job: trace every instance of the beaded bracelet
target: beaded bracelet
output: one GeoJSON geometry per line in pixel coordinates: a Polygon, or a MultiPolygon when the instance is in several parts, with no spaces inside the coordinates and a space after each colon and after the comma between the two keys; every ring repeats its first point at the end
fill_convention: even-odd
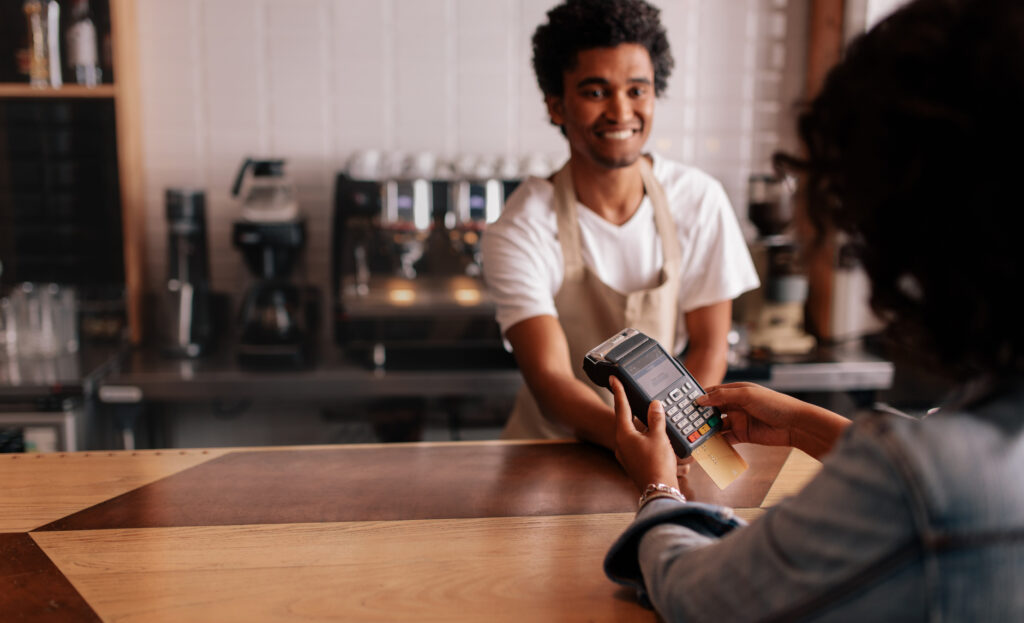
{"type": "Polygon", "coordinates": [[[643,508],[645,504],[654,499],[664,497],[671,498],[681,502],[686,502],[687,500],[680,490],[675,487],[660,483],[654,483],[647,486],[640,497],[638,504],[639,508],[643,508]]]}

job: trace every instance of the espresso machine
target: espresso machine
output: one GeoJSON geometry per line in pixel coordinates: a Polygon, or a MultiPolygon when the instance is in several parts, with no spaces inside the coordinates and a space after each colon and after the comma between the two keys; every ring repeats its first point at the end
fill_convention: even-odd
{"type": "Polygon", "coordinates": [[[167,258],[168,274],[160,312],[165,318],[160,322],[163,336],[163,351],[171,357],[197,357],[207,351],[211,341],[211,297],[205,214],[205,194],[201,191],[177,189],[168,189],[165,194],[165,204],[168,232],[167,258]]]}
{"type": "Polygon", "coordinates": [[[489,223],[494,222],[500,214],[505,200],[518,183],[515,172],[485,158],[462,158],[456,165],[457,174],[451,184],[449,200],[451,208],[448,226],[453,246],[471,261],[468,266],[469,275],[479,276],[482,263],[481,244],[483,233],[489,223]]]}
{"type": "Polygon", "coordinates": [[[795,179],[788,177],[758,174],[750,176],[748,190],[748,217],[757,229],[759,236],[749,247],[762,284],[746,307],[749,345],[752,357],[798,358],[808,354],[815,348],[816,339],[804,330],[805,306],[808,290],[808,281],[801,258],[800,250],[791,230],[794,218],[794,197],[795,179]]]}
{"type": "Polygon", "coordinates": [[[299,263],[306,240],[306,224],[298,209],[294,186],[284,173],[284,161],[279,159],[246,159],[239,170],[232,192],[233,196],[242,196],[242,218],[233,224],[232,242],[241,252],[253,279],[243,297],[240,314],[236,348],[239,364],[246,368],[269,369],[290,369],[306,367],[312,363],[314,338],[318,305],[316,288],[293,282],[292,275],[299,263]]]}
{"type": "Polygon", "coordinates": [[[375,368],[514,367],[512,356],[505,351],[494,315],[495,309],[482,280],[478,246],[488,218],[496,218],[503,201],[500,182],[465,178],[449,167],[437,164],[429,171],[424,158],[413,156],[398,171],[384,171],[373,180],[370,171],[352,165],[336,177],[332,272],[336,341],[350,357],[375,368]]]}

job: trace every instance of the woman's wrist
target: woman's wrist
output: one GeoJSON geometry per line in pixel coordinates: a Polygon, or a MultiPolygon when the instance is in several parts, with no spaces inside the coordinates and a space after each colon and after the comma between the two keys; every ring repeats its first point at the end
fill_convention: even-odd
{"type": "Polygon", "coordinates": [[[832,449],[847,426],[851,423],[849,419],[821,407],[814,406],[799,422],[797,426],[791,428],[790,435],[793,445],[811,456],[819,460],[832,449]]]}
{"type": "Polygon", "coordinates": [[[638,501],[638,509],[642,509],[647,503],[654,499],[661,498],[669,498],[674,499],[680,502],[685,502],[688,500],[677,487],[663,483],[651,483],[646,486],[638,501]]]}

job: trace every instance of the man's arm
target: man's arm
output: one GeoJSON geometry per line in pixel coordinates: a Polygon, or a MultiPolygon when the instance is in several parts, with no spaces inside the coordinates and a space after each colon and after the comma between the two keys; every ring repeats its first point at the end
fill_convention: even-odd
{"type": "Polygon", "coordinates": [[[613,410],[598,397],[591,388],[575,377],[572,367],[583,362],[570,362],[570,352],[565,335],[557,319],[550,315],[539,315],[516,323],[506,331],[505,336],[511,344],[519,369],[545,417],[566,426],[578,437],[614,449],[615,423],[613,410]]]}
{"type": "Polygon", "coordinates": [[[684,319],[689,337],[689,342],[684,364],[702,386],[707,387],[721,383],[727,370],[728,343],[728,334],[731,327],[732,301],[728,300],[695,309],[685,314],[684,319]]]}

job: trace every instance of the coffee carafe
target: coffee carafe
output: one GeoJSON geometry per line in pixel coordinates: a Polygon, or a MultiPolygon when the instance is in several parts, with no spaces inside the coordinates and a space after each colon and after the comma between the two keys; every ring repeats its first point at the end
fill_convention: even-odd
{"type": "Polygon", "coordinates": [[[261,159],[245,158],[236,176],[232,191],[232,197],[242,197],[242,218],[247,221],[263,223],[272,222],[288,222],[295,221],[300,218],[294,185],[285,173],[285,161],[281,159],[261,159]]]}
{"type": "Polygon", "coordinates": [[[196,357],[208,350],[212,331],[211,327],[209,269],[205,215],[205,195],[202,191],[175,189],[168,189],[165,194],[166,213],[168,232],[167,258],[168,272],[162,309],[166,315],[163,328],[165,336],[164,352],[173,356],[196,357]]]}
{"type": "Polygon", "coordinates": [[[242,252],[244,260],[254,279],[243,297],[237,345],[238,362],[245,367],[282,369],[303,367],[311,363],[312,334],[315,329],[316,294],[314,289],[292,282],[291,275],[299,262],[306,238],[305,222],[299,213],[294,187],[284,172],[284,160],[246,158],[239,170],[233,190],[235,196],[242,195],[241,220],[235,222],[233,228],[233,245],[242,252]]]}

